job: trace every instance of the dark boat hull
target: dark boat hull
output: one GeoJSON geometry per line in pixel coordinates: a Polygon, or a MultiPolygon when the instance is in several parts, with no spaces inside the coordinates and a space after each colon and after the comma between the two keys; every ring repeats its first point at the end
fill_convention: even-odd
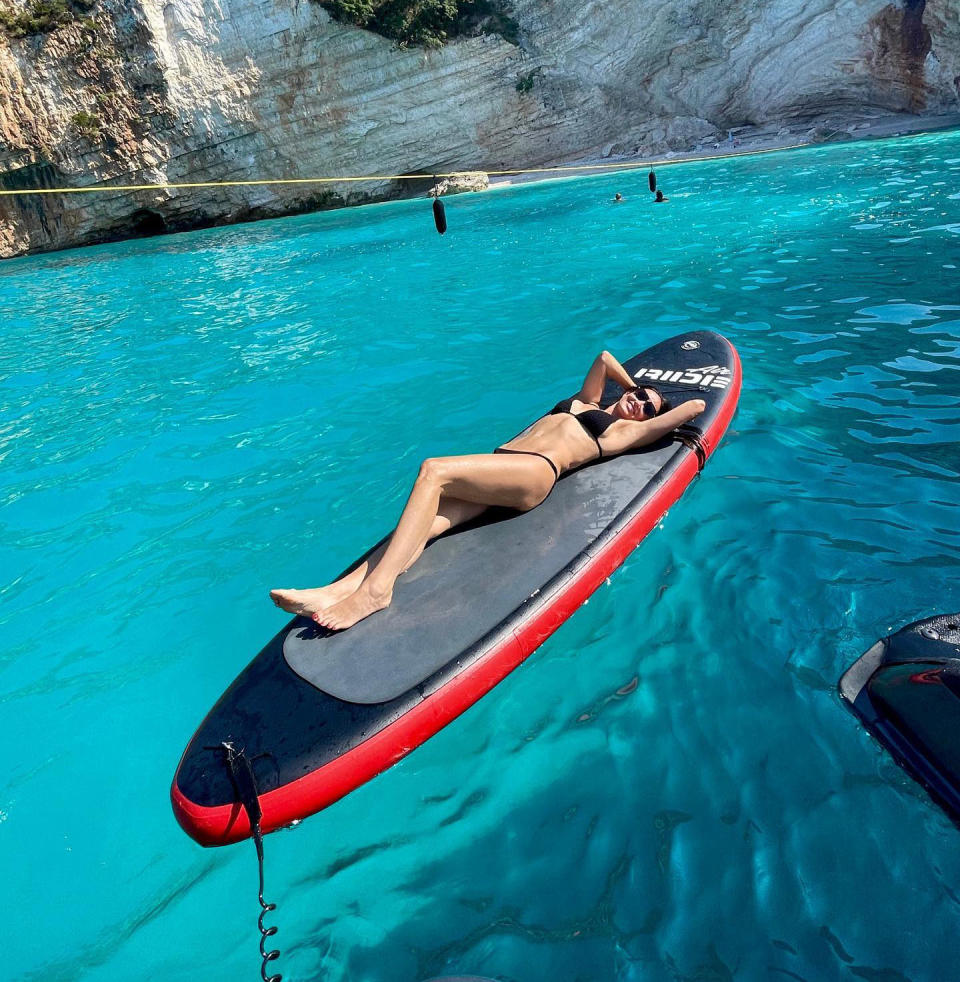
{"type": "Polygon", "coordinates": [[[875,737],[913,778],[921,783],[956,823],[960,824],[960,613],[939,615],[912,623],[876,643],[842,676],[838,687],[842,698],[875,737]]]}

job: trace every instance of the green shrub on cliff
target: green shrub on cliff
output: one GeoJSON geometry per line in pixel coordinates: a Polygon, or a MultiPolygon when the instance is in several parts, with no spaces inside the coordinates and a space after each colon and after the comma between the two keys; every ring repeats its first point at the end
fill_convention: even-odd
{"type": "Polygon", "coordinates": [[[59,27],[70,23],[93,8],[95,0],[31,0],[25,7],[18,9],[0,9],[0,32],[11,38],[19,38],[49,33],[59,27]]]}
{"type": "Polygon", "coordinates": [[[501,0],[318,0],[339,21],[353,24],[397,41],[400,46],[418,45],[428,47],[439,47],[450,38],[467,34],[498,33],[513,44],[518,42],[518,24],[507,12],[501,0]]]}
{"type": "Polygon", "coordinates": [[[91,141],[95,140],[99,137],[100,131],[100,122],[98,117],[94,114],[82,110],[71,117],[71,122],[80,135],[91,141]]]}

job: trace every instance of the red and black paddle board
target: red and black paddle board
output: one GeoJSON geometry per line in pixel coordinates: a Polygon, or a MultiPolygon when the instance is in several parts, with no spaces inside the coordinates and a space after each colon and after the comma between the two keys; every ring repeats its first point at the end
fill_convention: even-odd
{"type": "MultiPolygon", "coordinates": [[[[326,807],[405,756],[488,692],[556,630],[625,559],[683,492],[719,443],[735,411],[741,386],[741,367],[734,347],[716,332],[698,331],[668,339],[624,362],[632,377],[657,385],[675,405],[689,398],[703,398],[707,409],[682,433],[682,441],[671,439],[565,474],[545,502],[528,513],[489,510],[478,520],[430,543],[417,563],[397,581],[391,606],[343,632],[332,633],[298,617],[277,634],[236,679],[201,724],[182,757],[170,789],[174,811],[182,827],[202,845],[222,845],[251,835],[250,823],[225,759],[224,742],[243,750],[253,770],[263,832],[269,832],[326,807]]],[[[615,400],[621,391],[610,383],[605,405],[615,400]]]]}

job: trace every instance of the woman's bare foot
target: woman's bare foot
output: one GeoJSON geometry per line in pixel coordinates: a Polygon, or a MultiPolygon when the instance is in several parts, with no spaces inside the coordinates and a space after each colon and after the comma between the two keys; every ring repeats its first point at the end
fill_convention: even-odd
{"type": "Polygon", "coordinates": [[[276,605],[289,613],[312,617],[346,599],[355,591],[357,584],[349,582],[345,579],[323,587],[303,590],[287,589],[275,589],[270,592],[271,598],[276,605]]]}
{"type": "Polygon", "coordinates": [[[392,599],[392,593],[375,593],[366,581],[349,597],[326,610],[313,616],[314,622],[333,630],[345,630],[371,614],[387,607],[392,599]]]}

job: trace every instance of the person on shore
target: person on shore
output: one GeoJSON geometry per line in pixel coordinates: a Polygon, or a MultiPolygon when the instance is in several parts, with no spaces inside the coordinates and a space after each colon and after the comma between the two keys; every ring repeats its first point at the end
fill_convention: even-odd
{"type": "Polygon", "coordinates": [[[662,190],[657,190],[655,198],[654,203],[662,203],[670,200],[664,196],[662,190]]]}
{"type": "Polygon", "coordinates": [[[329,629],[343,630],[390,604],[395,580],[418,559],[428,542],[451,529],[477,517],[491,505],[527,512],[542,503],[565,472],[657,441],[703,412],[706,404],[700,399],[687,400],[673,409],[657,387],[637,384],[614,356],[605,350],[594,360],[578,393],[558,404],[518,436],[489,453],[425,459],[397,525],[389,540],[344,577],[324,587],[304,590],[276,589],[270,592],[274,604],[288,612],[304,616],[329,629]],[[607,380],[615,382],[624,392],[616,401],[604,407],[599,406],[607,380]]]}

